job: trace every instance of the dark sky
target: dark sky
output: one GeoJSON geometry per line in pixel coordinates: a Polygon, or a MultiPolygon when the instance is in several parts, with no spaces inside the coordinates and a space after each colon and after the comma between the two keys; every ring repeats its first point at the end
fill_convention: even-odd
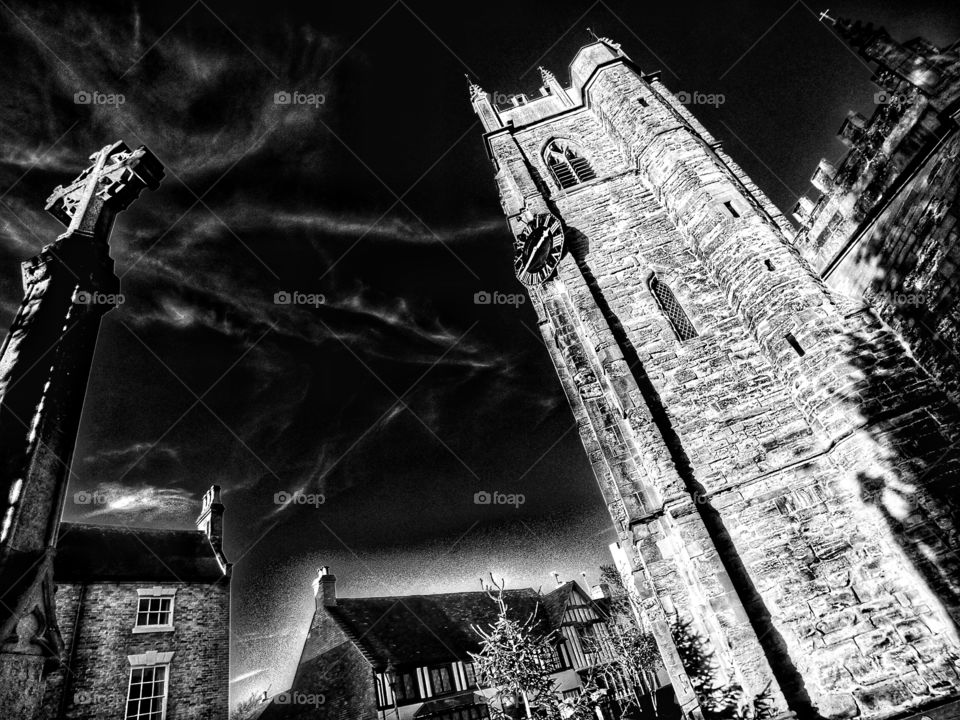
{"type": "MultiPolygon", "coordinates": [[[[145,5],[0,6],[0,313],[7,328],[21,297],[18,263],[55,238],[61,227],[42,210],[51,188],[74,178],[92,152],[117,139],[147,144],[167,166],[166,180],[121,217],[111,243],[126,302],[105,320],[96,356],[66,510],[68,520],[190,527],[203,491],[213,482],[224,486],[227,555],[234,560],[233,700],[272,685],[271,693],[288,687],[312,607],[311,580],[321,563],[334,567],[342,594],[379,595],[475,588],[481,575],[492,571],[513,587],[550,585],[549,571],[594,580],[614,535],[529,307],[475,305],[477,291],[521,292],[511,273],[510,241],[462,74],[469,71],[488,92],[537,92],[540,63],[568,82],[568,62],[593,31],[616,40],[644,70],[659,70],[671,90],[723,94],[724,104],[694,110],[781,209],[791,209],[821,156],[837,159],[844,149],[833,137],[848,109],[871,112],[870,72],[813,16],[821,7],[783,0],[721,3],[561,2],[448,3],[395,2],[247,3],[207,1],[145,5]],[[521,507],[476,505],[475,492],[523,493],[521,507]],[[323,94],[323,105],[276,105],[279,91],[323,94]],[[276,292],[324,295],[319,306],[274,304],[276,292]],[[323,505],[277,505],[278,492],[325,496],[323,505]],[[82,91],[124,95],[121,104],[75,104],[82,91]],[[99,492],[102,505],[70,502],[82,490],[99,492]]],[[[942,45],[960,36],[954,2],[887,3],[852,0],[830,7],[833,15],[874,20],[903,40],[921,34],[942,45]]]]}

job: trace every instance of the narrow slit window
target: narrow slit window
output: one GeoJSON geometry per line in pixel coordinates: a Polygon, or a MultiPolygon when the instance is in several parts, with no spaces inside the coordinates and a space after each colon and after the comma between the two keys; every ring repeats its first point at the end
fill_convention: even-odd
{"type": "Polygon", "coordinates": [[[544,160],[557,183],[563,190],[597,178],[596,173],[586,159],[568,141],[559,139],[549,142],[544,151],[544,160]]]}
{"type": "Polygon", "coordinates": [[[694,327],[671,289],[655,275],[651,278],[649,286],[663,313],[669,321],[674,332],[681,341],[693,339],[698,335],[694,327]]]}
{"type": "Polygon", "coordinates": [[[739,218],[740,214],[733,205],[732,201],[725,201],[724,205],[729,215],[733,218],[739,218]]]}
{"type": "Polygon", "coordinates": [[[787,333],[785,337],[787,341],[798,355],[802,357],[805,355],[805,351],[798,341],[792,333],[787,333]]]}
{"type": "Polygon", "coordinates": [[[766,259],[765,261],[765,265],[767,269],[767,270],[772,272],[775,271],[775,267],[773,263],[770,259],[766,259]]]}

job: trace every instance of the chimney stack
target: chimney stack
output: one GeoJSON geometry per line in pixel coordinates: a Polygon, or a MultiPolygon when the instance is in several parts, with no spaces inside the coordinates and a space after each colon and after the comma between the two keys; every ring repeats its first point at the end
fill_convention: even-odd
{"type": "Polygon", "coordinates": [[[224,507],[220,499],[221,486],[217,485],[212,485],[202,498],[201,511],[196,521],[197,529],[206,534],[214,548],[218,551],[222,550],[223,530],[223,519],[224,507]]]}
{"type": "Polygon", "coordinates": [[[229,572],[230,565],[226,560],[222,547],[223,541],[223,522],[224,506],[221,502],[220,497],[221,486],[217,485],[212,485],[202,498],[201,511],[196,521],[196,528],[206,535],[217,557],[218,561],[225,573],[229,572]]]}
{"type": "Polygon", "coordinates": [[[317,577],[313,582],[317,610],[321,607],[334,607],[337,605],[336,582],[336,578],[330,571],[329,566],[322,566],[318,571],[317,577]]]}
{"type": "Polygon", "coordinates": [[[593,600],[610,599],[612,596],[609,584],[605,582],[601,582],[596,585],[592,586],[590,595],[593,600]]]}

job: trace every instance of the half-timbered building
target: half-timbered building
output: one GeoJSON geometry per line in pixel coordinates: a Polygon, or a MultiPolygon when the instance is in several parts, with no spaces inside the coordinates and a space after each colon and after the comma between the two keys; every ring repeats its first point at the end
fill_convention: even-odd
{"type": "MultiPolygon", "coordinates": [[[[385,597],[338,598],[335,577],[324,567],[314,582],[316,607],[291,688],[266,702],[259,715],[261,719],[322,717],[343,720],[478,720],[489,717],[489,704],[495,701],[496,689],[480,687],[472,656],[481,650],[477,628],[484,628],[497,621],[498,607],[484,591],[385,597]]],[[[546,660],[559,693],[566,697],[577,695],[593,675],[593,668],[609,660],[608,629],[609,618],[602,600],[594,600],[578,582],[564,582],[546,594],[529,588],[503,591],[509,615],[523,621],[533,615],[540,631],[551,638],[552,656],[546,660]]]]}

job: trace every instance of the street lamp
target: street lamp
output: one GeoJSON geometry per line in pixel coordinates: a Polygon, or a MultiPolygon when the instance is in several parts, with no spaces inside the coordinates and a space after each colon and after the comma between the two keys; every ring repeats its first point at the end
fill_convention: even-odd
{"type": "Polygon", "coordinates": [[[385,670],[385,676],[390,687],[393,704],[397,720],[400,720],[400,716],[397,701],[397,689],[399,685],[399,674],[393,662],[390,662],[385,670]]]}

